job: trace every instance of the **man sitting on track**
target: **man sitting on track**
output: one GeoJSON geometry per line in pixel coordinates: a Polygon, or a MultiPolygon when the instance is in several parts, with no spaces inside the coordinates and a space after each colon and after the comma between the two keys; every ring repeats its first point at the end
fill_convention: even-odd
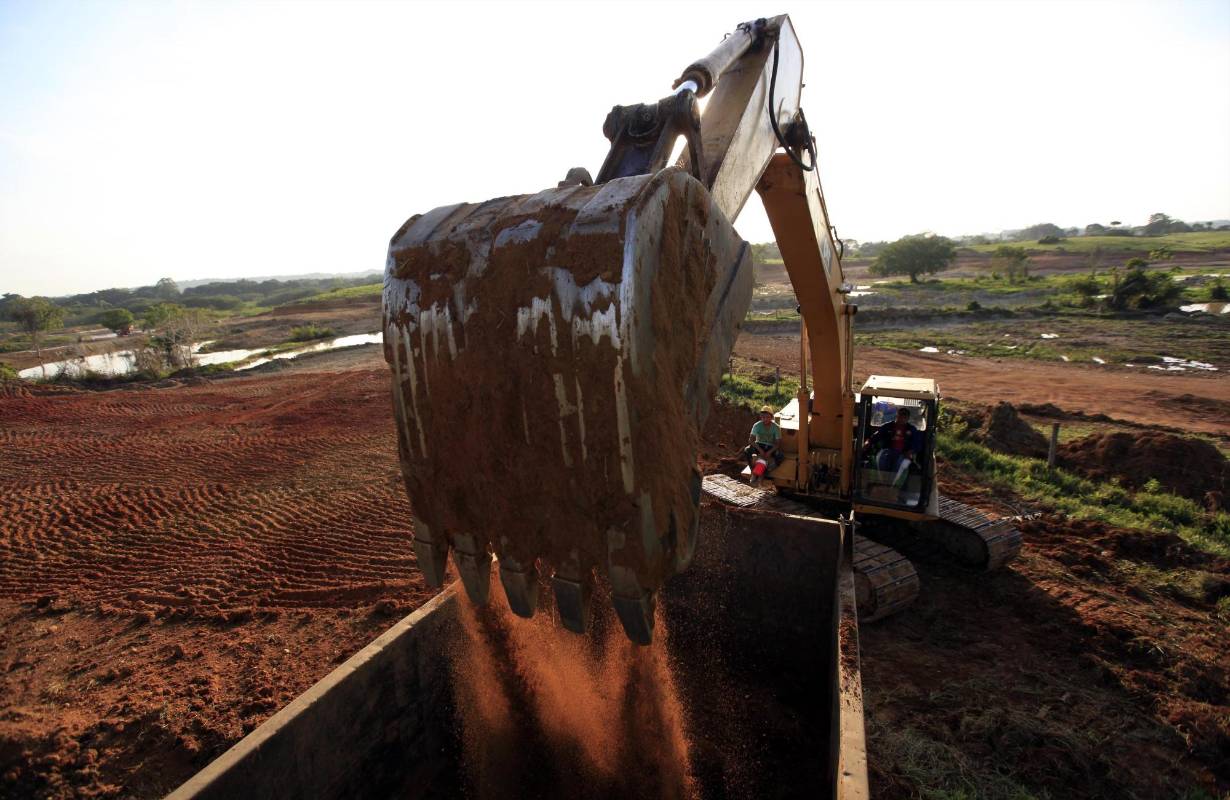
{"type": "Polygon", "coordinates": [[[749,438],[749,446],[745,448],[744,453],[750,468],[754,468],[756,458],[762,455],[771,463],[770,470],[781,464],[784,457],[779,448],[780,441],[782,436],[780,427],[774,422],[772,409],[768,406],[763,406],[760,412],[760,420],[752,426],[749,438]]]}

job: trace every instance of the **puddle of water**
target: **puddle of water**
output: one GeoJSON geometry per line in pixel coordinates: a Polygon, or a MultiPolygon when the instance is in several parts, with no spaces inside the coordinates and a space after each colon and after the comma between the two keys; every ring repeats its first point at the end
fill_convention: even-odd
{"type": "Polygon", "coordinates": [[[1060,355],[1060,358],[1065,362],[1070,362],[1070,358],[1068,356],[1064,355],[1060,355]]]}
{"type": "MultiPolygon", "coordinates": [[[[88,372],[92,372],[107,375],[122,375],[131,372],[135,367],[135,354],[131,351],[117,351],[113,352],[45,363],[47,379],[52,379],[62,375],[66,377],[78,377],[88,372]]],[[[29,380],[42,380],[44,372],[43,366],[36,366],[18,371],[18,377],[29,380]]]]}
{"type": "MultiPolygon", "coordinates": [[[[197,352],[212,342],[208,341],[199,343],[193,347],[193,361],[196,366],[206,366],[234,362],[243,362],[235,369],[244,370],[278,359],[292,359],[307,353],[319,352],[365,344],[382,342],[382,333],[374,333],[350,335],[313,343],[265,357],[254,358],[266,349],[241,349],[204,353],[197,352]]],[[[135,369],[135,354],[130,349],[46,363],[46,372],[48,379],[60,376],[75,377],[90,372],[110,377],[126,375],[135,369]]],[[[41,380],[44,374],[41,365],[19,371],[20,378],[31,380],[41,380]]]]}
{"type": "Polygon", "coordinates": [[[919,352],[930,353],[939,353],[939,348],[932,346],[927,346],[920,348],[919,352]]]}
{"type": "Polygon", "coordinates": [[[870,296],[878,293],[874,291],[869,291],[861,290],[863,287],[859,287],[859,290],[851,291],[847,293],[847,296],[852,297],[857,297],[870,296]]]}
{"type": "Polygon", "coordinates": [[[1230,302],[1211,302],[1207,303],[1199,303],[1180,306],[1180,311],[1191,313],[1225,314],[1230,312],[1230,302]]]}
{"type": "Polygon", "coordinates": [[[1152,365],[1148,368],[1165,371],[1185,371],[1189,369],[1208,371],[1218,371],[1218,368],[1210,363],[1167,356],[1162,356],[1163,365],[1152,365]]]}
{"type": "Polygon", "coordinates": [[[378,343],[382,342],[382,333],[374,333],[350,335],[327,341],[319,342],[302,347],[273,354],[270,356],[257,358],[239,365],[235,369],[239,371],[250,369],[275,360],[293,359],[304,354],[319,352],[365,344],[378,343]]]}
{"type": "Polygon", "coordinates": [[[966,355],[966,351],[953,349],[946,350],[946,354],[951,355],[966,355]]]}
{"type": "Polygon", "coordinates": [[[1098,364],[1106,364],[1106,361],[1099,357],[1094,356],[1096,357],[1092,357],[1092,361],[1098,364]]]}
{"type": "Polygon", "coordinates": [[[1059,334],[1048,333],[1044,333],[1040,335],[1042,339],[1055,339],[1059,338],[1059,334]]]}

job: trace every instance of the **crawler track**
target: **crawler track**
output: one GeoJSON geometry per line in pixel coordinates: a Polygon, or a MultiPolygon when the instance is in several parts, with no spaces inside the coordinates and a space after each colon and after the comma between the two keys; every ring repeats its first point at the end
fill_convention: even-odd
{"type": "MultiPolygon", "coordinates": [[[[871,622],[897,613],[912,603],[919,593],[919,580],[914,567],[904,555],[889,547],[855,534],[853,568],[859,618],[861,622],[871,622]]],[[[760,511],[823,519],[817,511],[802,503],[743,483],[731,477],[721,474],[705,476],[702,486],[704,492],[720,502],[754,512],[760,511]]]]}
{"type": "Polygon", "coordinates": [[[1016,519],[1002,517],[992,518],[972,506],[941,496],[939,500],[939,519],[933,522],[919,523],[918,528],[925,535],[934,536],[946,550],[967,567],[984,571],[995,570],[1014,559],[1020,551],[1022,542],[1021,534],[1015,526],[1016,519]]]}

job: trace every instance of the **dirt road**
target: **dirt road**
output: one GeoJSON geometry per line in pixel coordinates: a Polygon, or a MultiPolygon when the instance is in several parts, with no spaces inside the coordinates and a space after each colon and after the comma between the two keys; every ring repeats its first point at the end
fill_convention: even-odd
{"type": "MultiPolygon", "coordinates": [[[[993,404],[1003,399],[1013,403],[1052,403],[1063,409],[1105,414],[1119,420],[1226,436],[1230,434],[1230,376],[1223,373],[1166,373],[1140,368],[1049,363],[1022,359],[987,359],[861,347],[856,353],[855,370],[856,384],[870,374],[935,377],[943,395],[973,402],[993,404]]],[[[741,335],[735,353],[782,369],[784,375],[795,372],[798,362],[798,337],[786,335],[741,335]]]]}

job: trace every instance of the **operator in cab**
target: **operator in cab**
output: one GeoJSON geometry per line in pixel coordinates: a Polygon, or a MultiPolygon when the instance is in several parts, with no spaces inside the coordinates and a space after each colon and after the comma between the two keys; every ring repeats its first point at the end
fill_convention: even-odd
{"type": "Polygon", "coordinates": [[[744,451],[749,467],[754,467],[755,459],[759,456],[764,455],[767,461],[771,461],[773,468],[781,464],[784,457],[779,448],[782,436],[780,427],[774,422],[772,409],[768,406],[763,406],[760,412],[760,419],[752,426],[749,438],[749,444],[744,451]]]}
{"type": "Polygon", "coordinates": [[[908,459],[913,461],[919,448],[920,435],[916,427],[910,423],[910,412],[906,407],[897,408],[895,419],[879,427],[876,431],[864,444],[864,452],[868,452],[875,448],[879,448],[876,463],[877,469],[883,472],[895,472],[903,460],[908,459]]]}

